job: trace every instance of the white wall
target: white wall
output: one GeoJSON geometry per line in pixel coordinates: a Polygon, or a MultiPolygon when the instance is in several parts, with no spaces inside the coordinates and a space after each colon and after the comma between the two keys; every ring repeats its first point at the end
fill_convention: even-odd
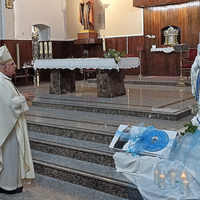
{"type": "Polygon", "coordinates": [[[18,39],[31,39],[31,26],[37,24],[42,24],[46,25],[50,27],[50,39],[53,40],[66,40],[67,38],[67,32],[66,27],[67,29],[66,18],[66,0],[16,0],[15,2],[14,0],[15,16],[15,38],[18,39]]]}
{"type": "MultiPolygon", "coordinates": [[[[101,37],[104,35],[107,37],[115,37],[126,36],[139,35],[143,35],[143,9],[133,7],[133,0],[94,0],[94,17],[95,29],[98,33],[99,37],[101,37]]],[[[67,28],[68,32],[67,33],[68,39],[73,39],[77,38],[77,34],[80,30],[84,30],[83,29],[78,20],[79,14],[79,0],[67,0],[67,28]]]]}
{"type": "Polygon", "coordinates": [[[5,1],[1,1],[4,3],[2,3],[2,7],[1,9],[2,13],[0,14],[3,14],[2,19],[2,29],[3,27],[2,34],[4,35],[2,35],[4,39],[14,39],[15,30],[14,25],[15,21],[14,20],[14,9],[9,9],[5,8],[5,1]]]}
{"type": "MultiPolygon", "coordinates": [[[[83,30],[83,28],[79,22],[79,4],[80,0],[20,0],[16,0],[14,3],[14,12],[16,13],[11,13],[13,10],[6,9],[5,16],[5,31],[6,39],[31,40],[31,26],[34,25],[42,24],[46,25],[50,27],[50,40],[72,40],[77,38],[77,33],[81,30],[83,30]]],[[[95,24],[95,29],[98,33],[98,36],[101,37],[105,34],[105,37],[119,37],[139,35],[143,35],[143,16],[142,9],[136,8],[133,7],[133,0],[94,0],[94,12],[95,16],[94,20],[95,24]]]]}

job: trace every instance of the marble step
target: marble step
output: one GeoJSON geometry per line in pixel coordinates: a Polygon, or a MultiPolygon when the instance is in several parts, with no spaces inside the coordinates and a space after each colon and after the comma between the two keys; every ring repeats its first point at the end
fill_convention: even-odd
{"type": "Polygon", "coordinates": [[[39,174],[36,173],[35,184],[31,185],[32,186],[26,185],[24,185],[22,193],[14,195],[9,195],[1,193],[0,194],[0,199],[3,200],[128,200],[123,198],[122,198],[102,192],[96,190],[81,186],[70,183],[53,178],[39,174]]]}
{"type": "Polygon", "coordinates": [[[94,163],[111,167],[115,167],[113,156],[114,152],[110,149],[109,149],[108,145],[104,144],[97,143],[80,140],[69,138],[62,137],[39,133],[29,131],[29,137],[30,141],[31,149],[44,152],[71,158],[85,161],[94,163]]]}
{"type": "MultiPolygon", "coordinates": [[[[73,97],[68,98],[64,95],[62,96],[56,95],[58,96],[48,95],[43,95],[39,97],[38,97],[33,101],[33,105],[36,106],[44,108],[48,108],[68,110],[82,111],[87,112],[100,113],[118,115],[129,116],[133,116],[146,118],[159,119],[176,121],[181,119],[191,114],[191,110],[187,107],[180,110],[172,109],[168,109],[160,107],[161,108],[152,108],[151,106],[147,106],[129,105],[127,103],[121,102],[115,102],[116,100],[110,101],[112,100],[104,100],[107,98],[102,98],[103,100],[97,102],[95,101],[86,101],[81,99],[76,99],[73,97]]],[[[177,101],[177,104],[180,104],[180,101],[177,101]]]]}
{"type": "Polygon", "coordinates": [[[34,163],[34,166],[36,173],[40,174],[54,178],[71,183],[79,185],[100,191],[123,198],[137,200],[141,200],[143,199],[140,194],[136,186],[129,181],[123,174],[117,173],[115,169],[111,167],[96,164],[65,157],[51,154],[38,151],[32,150],[32,154],[34,163]]]}
{"type": "Polygon", "coordinates": [[[191,115],[182,119],[178,121],[161,120],[149,119],[144,119],[139,117],[115,115],[109,114],[95,113],[79,111],[68,110],[68,111],[60,109],[43,108],[39,107],[31,106],[29,111],[26,113],[26,117],[28,125],[30,131],[45,133],[53,135],[63,136],[77,139],[81,139],[94,142],[100,142],[105,144],[109,144],[113,136],[118,128],[120,124],[129,125],[133,125],[137,126],[144,122],[144,126],[153,126],[158,129],[167,130],[178,131],[184,127],[182,126],[190,121],[193,116],[191,115]]]}
{"type": "MultiPolygon", "coordinates": [[[[130,84],[145,85],[158,85],[173,86],[177,86],[178,80],[170,81],[157,81],[153,80],[147,81],[146,79],[144,80],[126,80],[125,78],[124,83],[126,84],[130,84]]],[[[87,82],[90,83],[97,83],[97,80],[95,79],[88,79],[87,82]]],[[[185,86],[191,86],[191,82],[186,81],[184,82],[185,86]]]]}
{"type": "Polygon", "coordinates": [[[56,136],[60,136],[65,137],[82,140],[94,142],[97,142],[105,144],[110,144],[111,141],[115,133],[111,133],[100,131],[93,130],[80,128],[76,127],[70,127],[62,125],[41,122],[36,122],[27,120],[27,126],[29,131],[38,132],[56,136]]]}

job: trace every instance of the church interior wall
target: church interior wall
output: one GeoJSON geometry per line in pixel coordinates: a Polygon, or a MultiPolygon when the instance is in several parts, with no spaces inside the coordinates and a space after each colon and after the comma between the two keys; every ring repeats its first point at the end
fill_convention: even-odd
{"type": "MultiPolygon", "coordinates": [[[[161,53],[151,53],[150,49],[153,42],[157,42],[157,47],[167,47],[160,44],[160,40],[161,34],[160,30],[170,23],[181,28],[181,43],[185,43],[189,45],[189,47],[196,47],[199,41],[200,24],[199,20],[200,14],[200,5],[185,7],[181,8],[162,11],[163,10],[152,10],[148,8],[142,9],[144,22],[144,35],[131,34],[127,35],[114,35],[110,36],[106,35],[106,49],[113,48],[119,51],[124,51],[129,54],[132,54],[137,57],[140,55],[137,49],[138,44],[143,46],[142,57],[142,75],[179,76],[180,56],[179,54],[174,52],[169,54],[161,53]],[[154,40],[145,37],[147,34],[156,36],[154,40]]],[[[52,31],[51,34],[51,38],[53,45],[53,58],[66,58],[71,56],[78,57],[82,57],[85,49],[89,50],[89,57],[103,57],[103,49],[102,44],[82,45],[75,45],[73,41],[82,27],[78,21],[78,16],[75,16],[77,28],[75,24],[74,31],[74,38],[64,40],[60,38],[52,39],[52,31]]],[[[15,41],[7,39],[0,43],[6,43],[9,47],[9,49],[13,49],[11,53],[15,59],[16,57],[16,41],[20,43],[20,62],[22,66],[24,62],[32,61],[32,53],[31,40],[27,40],[24,36],[24,38],[17,38],[15,41]]],[[[139,69],[124,70],[127,75],[139,75],[139,69]]],[[[71,8],[72,10],[78,10],[77,5],[77,0],[72,1],[66,1],[66,5],[64,7],[68,8],[70,2],[75,2],[71,8]]],[[[62,14],[67,16],[66,22],[62,21],[63,24],[67,24],[69,19],[73,18],[74,16],[68,17],[67,12],[68,13],[66,8],[66,13],[62,14]]],[[[44,23],[49,25],[48,22],[42,19],[43,21],[36,20],[34,23],[44,23]]],[[[68,26],[66,30],[71,31],[68,26]]],[[[99,21],[98,14],[96,20],[99,21]]],[[[101,32],[100,36],[105,33],[101,32]]],[[[56,34],[60,34],[59,30],[56,34]]],[[[98,30],[103,31],[103,28],[98,30]]],[[[27,30],[29,31],[30,26],[27,30]]]]}
{"type": "Polygon", "coordinates": [[[7,39],[14,39],[15,35],[15,18],[14,9],[4,9],[4,25],[5,23],[4,29],[5,33],[4,37],[7,39]]]}
{"type": "MultiPolygon", "coordinates": [[[[94,21],[94,27],[97,32],[99,37],[103,37],[104,34],[106,38],[107,37],[115,37],[134,36],[143,35],[143,14],[142,9],[133,7],[133,3],[132,0],[120,1],[122,0],[112,0],[108,1],[104,0],[94,0],[94,14],[95,12],[94,21]]],[[[79,0],[75,0],[71,1],[67,1],[67,39],[77,39],[77,33],[84,28],[79,24],[79,0]]]]}
{"type": "Polygon", "coordinates": [[[20,40],[31,40],[31,29],[32,25],[38,24],[42,24],[50,27],[51,29],[50,34],[50,38],[48,39],[55,40],[66,40],[67,38],[66,31],[67,33],[66,16],[66,0],[50,0],[52,1],[46,0],[41,0],[43,1],[35,0],[29,0],[27,4],[27,0],[21,0],[19,1],[15,1],[14,3],[15,17],[15,39],[20,40]]]}
{"type": "MultiPolygon", "coordinates": [[[[178,4],[171,7],[168,6],[166,7],[144,8],[144,36],[149,35],[155,35],[155,39],[144,37],[144,44],[145,58],[143,69],[143,73],[148,75],[155,76],[153,75],[162,76],[179,76],[180,58],[180,54],[173,52],[167,54],[163,52],[151,52],[151,47],[154,42],[156,42],[158,48],[168,47],[165,45],[161,45],[161,29],[169,25],[170,24],[175,26],[180,27],[181,33],[180,31],[181,44],[185,43],[190,47],[197,47],[199,40],[200,24],[199,22],[200,4],[199,0],[185,4],[178,4]]],[[[182,57],[186,57],[186,53],[184,53],[182,57]]]]}

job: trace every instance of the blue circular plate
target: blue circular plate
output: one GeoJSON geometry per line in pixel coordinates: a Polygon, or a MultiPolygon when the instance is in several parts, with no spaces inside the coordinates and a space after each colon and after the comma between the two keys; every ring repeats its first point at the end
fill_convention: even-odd
{"type": "Polygon", "coordinates": [[[145,136],[145,133],[144,136],[142,140],[140,141],[142,146],[144,149],[145,150],[150,152],[154,152],[159,151],[165,148],[167,145],[169,141],[169,137],[167,133],[161,130],[152,130],[154,131],[147,132],[145,136]]]}

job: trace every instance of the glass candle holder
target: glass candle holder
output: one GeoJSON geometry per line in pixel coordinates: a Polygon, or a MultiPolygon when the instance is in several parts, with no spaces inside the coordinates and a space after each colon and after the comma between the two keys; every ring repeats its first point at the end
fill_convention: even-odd
{"type": "Polygon", "coordinates": [[[183,181],[187,180],[187,175],[186,171],[182,171],[181,174],[181,179],[182,183],[183,181]]]}
{"type": "Polygon", "coordinates": [[[159,172],[157,168],[155,168],[154,173],[154,184],[158,185],[159,183],[159,172]]]}
{"type": "Polygon", "coordinates": [[[183,192],[184,196],[189,196],[189,181],[187,179],[183,181],[183,192]]]}
{"type": "Polygon", "coordinates": [[[160,189],[164,190],[166,188],[165,181],[165,174],[162,172],[159,176],[159,185],[160,189]]]}
{"type": "Polygon", "coordinates": [[[170,176],[170,183],[171,187],[174,187],[176,184],[176,175],[175,171],[171,171],[170,176]]]}

